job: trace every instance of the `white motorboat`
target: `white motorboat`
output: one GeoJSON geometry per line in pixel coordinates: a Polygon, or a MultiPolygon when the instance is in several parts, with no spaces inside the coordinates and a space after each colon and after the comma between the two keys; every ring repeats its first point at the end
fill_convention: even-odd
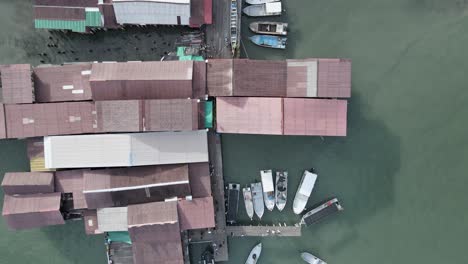
{"type": "Polygon", "coordinates": [[[253,220],[254,212],[253,201],[251,189],[248,187],[244,188],[243,189],[243,194],[246,211],[247,214],[251,220],[253,220]]]}
{"type": "Polygon", "coordinates": [[[277,171],[276,174],[276,187],[275,191],[276,205],[279,211],[283,210],[286,204],[287,200],[287,192],[288,172],[286,171],[277,171]]]}
{"type": "Polygon", "coordinates": [[[317,174],[313,173],[313,169],[310,170],[312,171],[309,171],[305,170],[301,181],[295,196],[293,204],[293,210],[295,214],[299,214],[303,212],[314,187],[317,178],[317,174]]]}
{"type": "Polygon", "coordinates": [[[303,252],[302,254],[301,252],[301,256],[304,261],[310,264],[327,264],[326,262],[311,254],[307,252],[303,252]]]}
{"type": "Polygon", "coordinates": [[[280,0],[246,0],[245,2],[248,4],[252,5],[256,5],[275,2],[280,2],[280,0]]]}
{"type": "Polygon", "coordinates": [[[272,3],[268,3],[256,5],[251,5],[244,8],[243,11],[245,15],[254,17],[269,16],[277,16],[281,15],[282,11],[282,7],[281,2],[270,2],[272,3]]]}
{"type": "Polygon", "coordinates": [[[260,183],[252,183],[251,186],[251,190],[253,199],[253,203],[255,214],[261,219],[264,213],[264,205],[262,189],[262,184],[260,183]]]}
{"type": "Polygon", "coordinates": [[[344,210],[344,209],[339,202],[337,198],[333,198],[333,199],[327,201],[316,207],[305,214],[303,216],[301,220],[300,224],[308,226],[316,223],[320,221],[324,218],[330,215],[344,210]]]}
{"type": "Polygon", "coordinates": [[[254,32],[259,34],[270,35],[277,35],[286,36],[288,31],[288,23],[278,22],[270,22],[262,21],[260,22],[254,22],[250,23],[249,28],[254,32]]]}
{"type": "Polygon", "coordinates": [[[263,196],[266,208],[270,211],[274,210],[275,204],[275,190],[274,188],[272,170],[262,170],[260,171],[263,190],[263,196]]]}
{"type": "Polygon", "coordinates": [[[262,249],[262,244],[260,243],[254,247],[251,251],[249,255],[247,260],[246,260],[245,264],[255,264],[257,263],[261,253],[262,249]]]}

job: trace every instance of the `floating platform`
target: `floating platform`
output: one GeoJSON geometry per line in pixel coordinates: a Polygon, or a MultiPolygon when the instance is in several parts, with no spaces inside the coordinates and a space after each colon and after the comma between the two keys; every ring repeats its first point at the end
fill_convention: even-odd
{"type": "Polygon", "coordinates": [[[236,237],[266,237],[270,236],[287,237],[297,237],[301,236],[301,226],[226,226],[226,232],[229,236],[236,237]]]}

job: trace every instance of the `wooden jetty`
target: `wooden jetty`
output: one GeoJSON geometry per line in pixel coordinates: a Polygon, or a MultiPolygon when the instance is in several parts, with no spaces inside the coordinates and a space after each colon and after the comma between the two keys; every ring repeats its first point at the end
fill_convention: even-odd
{"type": "Polygon", "coordinates": [[[226,226],[226,232],[229,236],[236,237],[270,237],[268,236],[277,237],[297,237],[301,236],[301,226],[300,225],[296,226],[226,226]]]}

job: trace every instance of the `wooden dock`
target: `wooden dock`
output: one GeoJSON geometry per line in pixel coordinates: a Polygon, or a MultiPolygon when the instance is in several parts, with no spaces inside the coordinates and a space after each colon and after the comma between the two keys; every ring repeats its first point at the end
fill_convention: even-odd
{"type": "Polygon", "coordinates": [[[226,232],[229,236],[236,237],[297,237],[301,236],[301,226],[226,226],[226,232]]]}

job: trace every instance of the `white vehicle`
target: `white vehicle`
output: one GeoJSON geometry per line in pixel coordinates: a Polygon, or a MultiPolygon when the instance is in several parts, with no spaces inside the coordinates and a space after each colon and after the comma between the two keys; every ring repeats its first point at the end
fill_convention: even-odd
{"type": "Polygon", "coordinates": [[[272,170],[263,170],[261,171],[260,171],[262,183],[263,191],[263,196],[266,208],[270,211],[274,210],[275,204],[275,191],[273,183],[273,179],[272,170]]]}
{"type": "Polygon", "coordinates": [[[256,264],[260,256],[262,249],[262,244],[260,243],[254,247],[251,251],[249,255],[247,260],[246,260],[245,264],[256,264]]]}
{"type": "Polygon", "coordinates": [[[305,208],[306,205],[314,187],[317,178],[317,174],[313,173],[313,169],[310,170],[312,171],[309,171],[305,170],[301,181],[294,199],[293,206],[293,210],[295,214],[301,214],[305,208]]]}
{"type": "Polygon", "coordinates": [[[251,189],[248,187],[244,188],[243,189],[243,193],[245,206],[247,214],[251,220],[253,220],[254,212],[253,201],[251,189]]]}
{"type": "Polygon", "coordinates": [[[286,171],[277,171],[276,174],[276,187],[275,191],[276,205],[279,211],[283,210],[286,204],[287,200],[287,192],[288,172],[286,171]]]}
{"type": "Polygon", "coordinates": [[[261,219],[264,213],[264,205],[262,189],[262,184],[260,183],[252,183],[251,186],[251,190],[253,199],[253,203],[255,214],[261,219]]]}
{"type": "Polygon", "coordinates": [[[327,264],[326,262],[309,253],[305,252],[304,252],[300,254],[302,255],[301,256],[304,261],[310,264],[327,264]]]}

